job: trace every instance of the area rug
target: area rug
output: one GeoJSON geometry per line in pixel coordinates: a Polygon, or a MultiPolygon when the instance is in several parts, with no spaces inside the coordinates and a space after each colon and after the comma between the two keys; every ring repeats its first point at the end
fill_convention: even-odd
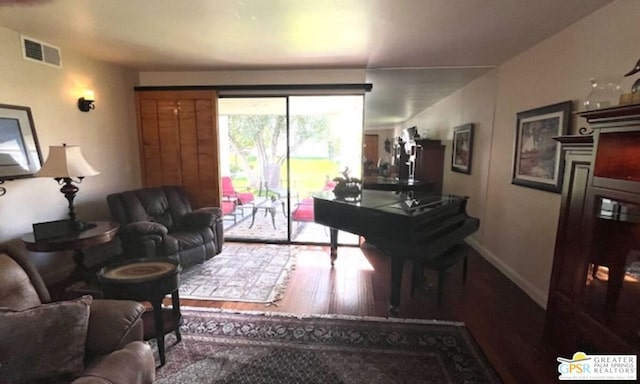
{"type": "Polygon", "coordinates": [[[496,383],[500,381],[463,323],[415,320],[329,316],[301,317],[277,313],[256,313],[183,309],[182,341],[176,344],[173,334],[167,336],[167,363],[158,370],[156,383],[164,384],[183,383],[244,383],[248,384],[297,383],[496,383]]]}
{"type": "Polygon", "coordinates": [[[246,244],[226,242],[221,253],[206,262],[194,266],[181,274],[181,283],[179,289],[181,298],[209,300],[253,302],[262,303],[273,303],[281,299],[286,289],[288,280],[295,266],[297,247],[284,245],[246,244]]]}

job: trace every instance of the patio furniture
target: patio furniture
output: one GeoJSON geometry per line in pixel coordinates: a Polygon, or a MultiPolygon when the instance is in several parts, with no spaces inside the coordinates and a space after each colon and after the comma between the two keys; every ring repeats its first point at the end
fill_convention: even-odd
{"type": "Polygon", "coordinates": [[[287,190],[284,188],[279,188],[270,186],[268,181],[264,180],[260,182],[260,187],[258,192],[258,196],[263,196],[267,198],[272,197],[270,196],[275,196],[279,199],[287,196],[287,190]]]}
{"type": "Polygon", "coordinates": [[[260,205],[254,205],[252,213],[252,220],[249,228],[252,228],[254,224],[257,211],[261,209],[265,211],[265,215],[270,212],[273,228],[276,229],[275,218],[276,210],[281,205],[283,214],[286,218],[286,213],[285,204],[284,200],[282,200],[273,195],[267,200],[267,201],[260,205]]]}
{"type": "Polygon", "coordinates": [[[227,201],[235,201],[239,205],[245,205],[253,203],[256,197],[250,192],[240,192],[235,189],[231,178],[227,176],[223,176],[221,179],[223,199],[227,201]]]}
{"type": "Polygon", "coordinates": [[[292,220],[298,222],[314,222],[313,198],[309,197],[301,200],[295,207],[292,212],[292,220]]]}
{"type": "MultiPolygon", "coordinates": [[[[294,207],[291,214],[292,221],[301,222],[314,222],[314,203],[312,197],[308,197],[298,202],[294,207]]],[[[336,184],[335,181],[327,180],[322,190],[325,191],[332,191],[336,184]]]]}
{"type": "Polygon", "coordinates": [[[228,218],[234,219],[233,220],[235,224],[237,221],[236,208],[236,202],[234,201],[223,201],[225,200],[221,201],[221,206],[223,217],[223,219],[228,218]]]}

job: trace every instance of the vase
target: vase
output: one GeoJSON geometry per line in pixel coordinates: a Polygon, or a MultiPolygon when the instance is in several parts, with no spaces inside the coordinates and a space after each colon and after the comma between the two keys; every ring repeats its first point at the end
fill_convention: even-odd
{"type": "Polygon", "coordinates": [[[604,76],[597,78],[591,78],[590,80],[592,88],[590,92],[583,103],[584,109],[589,110],[612,107],[618,105],[621,94],[621,90],[620,85],[621,77],[615,76],[604,76]]]}

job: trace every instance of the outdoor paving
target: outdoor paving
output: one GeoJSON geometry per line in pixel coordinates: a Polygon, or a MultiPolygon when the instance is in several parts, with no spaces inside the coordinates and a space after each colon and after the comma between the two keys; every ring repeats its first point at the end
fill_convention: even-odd
{"type": "MultiPolygon", "coordinates": [[[[240,209],[236,212],[236,223],[233,219],[233,216],[229,215],[224,217],[224,231],[225,238],[234,239],[275,240],[287,240],[287,217],[283,214],[282,207],[278,206],[275,213],[275,229],[273,226],[271,215],[263,209],[259,209],[256,214],[253,226],[251,226],[252,218],[252,206],[248,206],[240,209]]],[[[292,222],[292,241],[296,242],[315,243],[329,243],[329,228],[312,222],[292,222]]],[[[348,233],[340,231],[338,238],[340,244],[358,245],[358,236],[348,233]]],[[[263,204],[265,198],[256,199],[258,205],[263,204]]]]}

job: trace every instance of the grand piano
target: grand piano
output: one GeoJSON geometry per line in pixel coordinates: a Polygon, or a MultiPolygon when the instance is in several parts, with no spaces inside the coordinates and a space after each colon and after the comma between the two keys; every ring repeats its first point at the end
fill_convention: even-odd
{"type": "Polygon", "coordinates": [[[445,196],[372,190],[362,190],[361,195],[354,199],[338,199],[332,192],[326,191],[313,195],[314,205],[314,221],[330,227],[331,250],[330,254],[332,267],[337,257],[337,242],[339,230],[360,235],[391,258],[391,312],[397,311],[400,301],[400,294],[404,262],[408,260],[427,260],[441,256],[448,249],[461,242],[479,228],[479,220],[466,214],[466,198],[452,195],[445,196]]]}

